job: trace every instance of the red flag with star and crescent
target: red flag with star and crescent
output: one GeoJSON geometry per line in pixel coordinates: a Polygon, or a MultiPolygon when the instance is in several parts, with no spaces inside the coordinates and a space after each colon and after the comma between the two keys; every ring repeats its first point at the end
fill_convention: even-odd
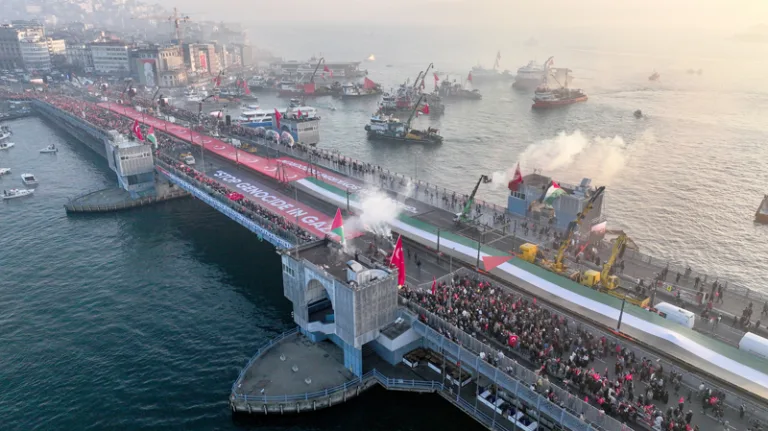
{"type": "Polygon", "coordinates": [[[134,123],[132,130],[134,134],[139,141],[143,141],[144,139],[142,135],[142,134],[138,119],[134,122],[134,123]]]}
{"type": "Polygon", "coordinates": [[[390,266],[394,266],[398,268],[398,286],[402,286],[405,285],[406,275],[405,265],[405,261],[403,253],[402,242],[402,236],[399,236],[396,242],[392,255],[390,266]]]}

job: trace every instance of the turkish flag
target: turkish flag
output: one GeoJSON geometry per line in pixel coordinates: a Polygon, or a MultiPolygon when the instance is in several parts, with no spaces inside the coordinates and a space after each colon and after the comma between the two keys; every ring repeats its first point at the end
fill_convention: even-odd
{"type": "Polygon", "coordinates": [[[398,270],[398,286],[402,286],[405,285],[406,275],[405,262],[403,253],[402,242],[402,238],[403,237],[399,236],[396,242],[394,250],[392,254],[390,266],[395,266],[398,270]]]}

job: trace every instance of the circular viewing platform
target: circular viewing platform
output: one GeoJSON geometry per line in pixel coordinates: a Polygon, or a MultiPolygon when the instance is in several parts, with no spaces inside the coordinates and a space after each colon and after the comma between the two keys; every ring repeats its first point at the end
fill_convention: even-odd
{"type": "Polygon", "coordinates": [[[256,414],[287,413],[297,413],[325,408],[341,403],[367,389],[376,383],[374,379],[360,379],[343,366],[343,352],[329,341],[314,343],[294,329],[272,340],[258,351],[243,370],[233,386],[230,401],[231,411],[256,414]]]}

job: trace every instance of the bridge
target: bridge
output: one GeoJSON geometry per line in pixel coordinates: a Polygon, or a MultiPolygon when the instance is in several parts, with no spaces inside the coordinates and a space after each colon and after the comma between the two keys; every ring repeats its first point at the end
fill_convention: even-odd
{"type": "MultiPolygon", "coordinates": [[[[329,233],[331,218],[337,207],[344,208],[348,215],[361,213],[363,198],[375,192],[379,181],[375,174],[364,179],[345,175],[340,168],[308,158],[297,149],[286,149],[263,142],[254,146],[252,151],[244,151],[222,141],[156,118],[151,118],[125,107],[112,107],[117,113],[132,118],[141,118],[160,132],[179,140],[199,146],[196,154],[202,165],[193,169],[178,162],[178,151],[171,150],[155,161],[157,172],[202,201],[213,207],[279,248],[288,249],[322,239],[329,233]],[[271,216],[253,211],[248,201],[270,211],[271,216]],[[303,235],[285,226],[289,219],[305,233],[303,235]],[[242,199],[232,199],[232,191],[242,194],[242,199]]],[[[408,237],[411,248],[430,262],[425,271],[420,265],[409,264],[409,284],[428,283],[432,275],[443,277],[461,265],[483,269],[481,257],[508,255],[524,240],[514,232],[483,231],[476,228],[455,229],[451,210],[388,190],[389,197],[400,202],[403,213],[390,224],[391,229],[408,237]]],[[[749,373],[739,373],[740,367],[759,369],[765,364],[693,331],[687,331],[639,309],[625,312],[623,334],[646,348],[653,346],[654,357],[662,357],[673,365],[691,371],[700,370],[707,378],[745,388],[750,397],[734,396],[730,401],[745,401],[765,398],[765,388],[760,378],[752,379],[749,373]],[[673,333],[680,333],[695,344],[728,360],[728,369],[668,340],[663,340],[647,330],[649,325],[673,333]]],[[[487,277],[505,282],[598,328],[614,328],[619,306],[615,299],[566,280],[533,265],[514,260],[488,272],[487,277]]],[[[377,238],[358,232],[348,232],[350,241],[359,241],[360,249],[376,244],[377,238]]],[[[695,388],[702,379],[701,373],[688,372],[686,384],[695,388]]],[[[363,376],[361,365],[355,369],[356,376],[363,376]]],[[[759,407],[754,407],[754,415],[760,414],[759,407]]]]}

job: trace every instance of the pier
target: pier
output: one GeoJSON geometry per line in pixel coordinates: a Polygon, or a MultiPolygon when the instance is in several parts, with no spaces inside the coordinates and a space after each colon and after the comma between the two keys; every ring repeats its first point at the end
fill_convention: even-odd
{"type": "MultiPolygon", "coordinates": [[[[489,211],[481,224],[456,228],[452,219],[456,209],[442,203],[439,188],[430,198],[425,184],[415,196],[403,197],[392,173],[376,171],[362,174],[339,162],[339,156],[254,142],[255,152],[246,152],[218,140],[154,118],[144,120],[172,139],[204,147],[202,167],[189,168],[174,160],[172,151],[154,162],[155,172],[278,247],[283,261],[284,293],[294,306],[294,319],[300,329],[261,349],[233,385],[230,404],[234,412],[285,413],[328,407],[377,383],[389,389],[436,392],[491,429],[528,429],[535,421],[541,429],[551,429],[550,423],[574,430],[601,429],[606,430],[649,429],[647,422],[625,424],[572,394],[564,381],[551,384],[562,404],[549,401],[536,385],[535,364],[526,363],[525,355],[504,348],[481,334],[469,334],[409,300],[397,288],[395,276],[378,250],[387,244],[371,233],[355,233],[346,237],[356,250],[377,250],[373,253],[348,254],[326,236],[335,208],[343,208],[348,216],[359,211],[361,198],[381,186],[406,209],[390,229],[405,235],[407,248],[421,257],[420,263],[410,257],[407,264],[409,290],[428,289],[434,275],[439,283],[458,276],[484,280],[569,318],[571,324],[633,351],[636,357],[649,357],[683,374],[683,392],[695,392],[701,382],[734,390],[725,401],[732,410],[747,404],[747,418],[741,421],[731,409],[727,417],[735,429],[746,429],[746,419],[768,419],[764,406],[765,393],[759,384],[709,363],[671,343],[657,339],[628,323],[615,333],[616,319],[594,312],[537,286],[525,273],[554,284],[558,276],[516,259],[508,264],[517,276],[485,267],[482,256],[514,255],[520,244],[538,240],[534,236],[522,235],[517,224],[494,224],[491,215],[504,209],[481,203],[489,211]],[[335,370],[334,379],[319,380],[306,373],[326,375],[335,370]],[[323,368],[312,369],[313,355],[321,355],[323,368]],[[287,378],[276,383],[268,381],[269,373],[287,378]],[[303,233],[284,225],[290,219],[303,233]],[[230,195],[237,190],[243,198],[230,195]]],[[[655,277],[657,265],[627,251],[624,276],[655,277]]],[[[618,309],[619,302],[584,286],[562,283],[563,290],[618,309]]],[[[730,342],[738,338],[738,332],[710,329],[706,323],[697,332],[679,330],[700,344],[718,343],[703,335],[712,332],[730,342]]],[[[668,322],[629,306],[624,318],[672,328],[668,322]]],[[[720,426],[709,416],[696,415],[704,430],[720,426]]],[[[674,287],[694,295],[683,283],[674,283],[674,287]]],[[[658,296],[674,296],[674,291],[660,290],[658,296]]],[[[610,362],[605,362],[607,374],[614,378],[610,362]]],[[[130,111],[122,109],[116,113],[130,117],[130,111]]],[[[657,407],[676,405],[674,399],[657,407]]]]}

